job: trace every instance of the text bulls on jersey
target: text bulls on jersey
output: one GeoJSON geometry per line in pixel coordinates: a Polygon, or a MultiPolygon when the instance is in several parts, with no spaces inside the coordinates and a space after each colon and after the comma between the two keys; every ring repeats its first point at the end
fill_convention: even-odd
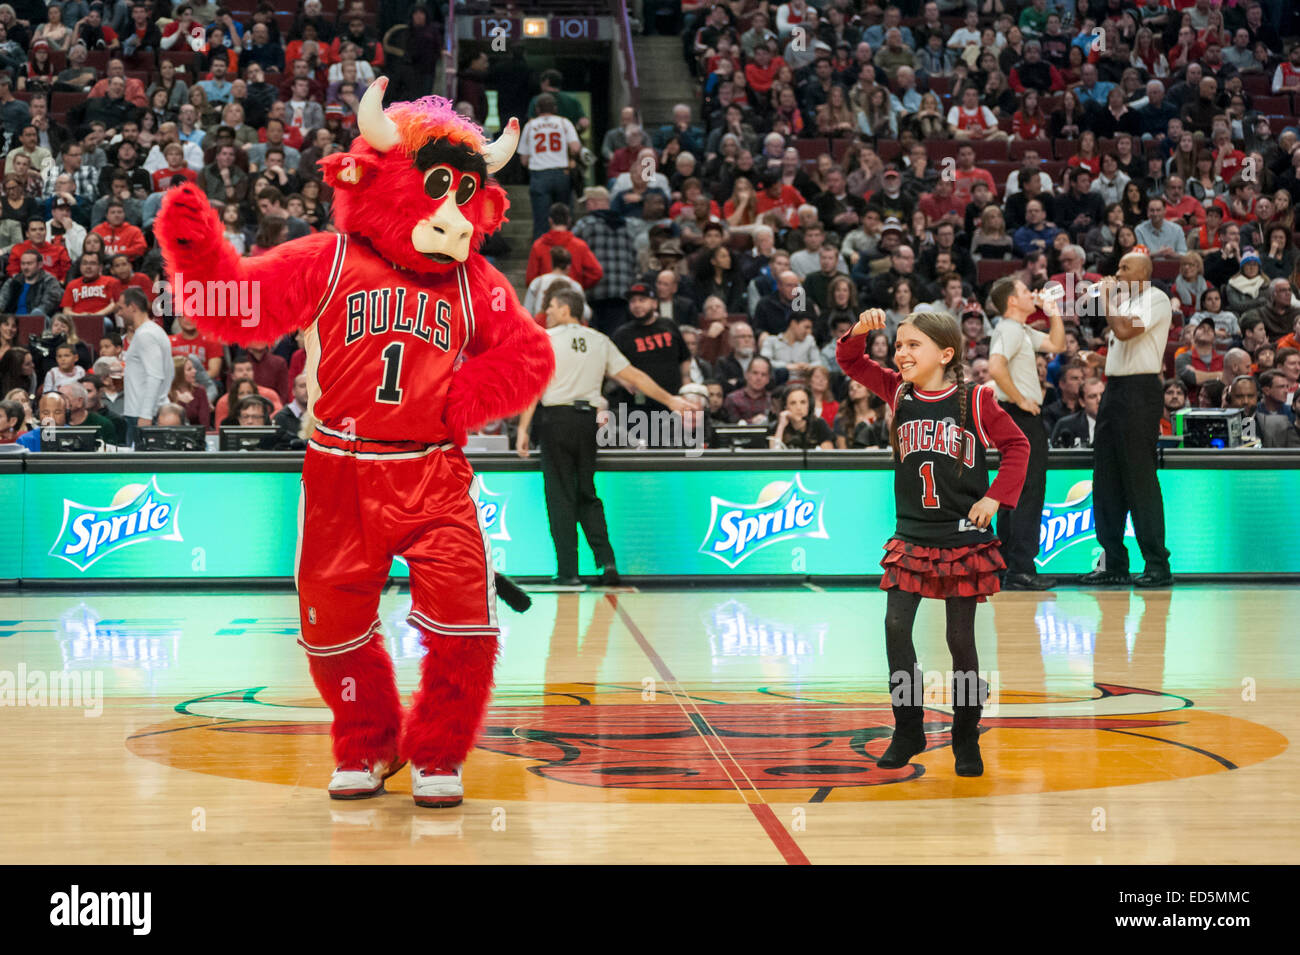
{"type": "Polygon", "coordinates": [[[369,335],[382,336],[392,333],[408,334],[447,352],[451,343],[451,304],[444,300],[437,300],[432,309],[433,316],[432,327],[429,322],[431,296],[425,291],[415,292],[414,301],[408,303],[407,287],[395,287],[351,292],[345,299],[346,322],[345,345],[350,345],[369,335]]]}

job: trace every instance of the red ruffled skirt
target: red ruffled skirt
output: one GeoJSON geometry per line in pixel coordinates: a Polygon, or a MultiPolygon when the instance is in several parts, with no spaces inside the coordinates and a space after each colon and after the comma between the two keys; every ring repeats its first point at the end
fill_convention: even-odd
{"type": "Polygon", "coordinates": [[[965,597],[976,596],[980,602],[1001,590],[998,573],[1006,568],[997,539],[965,547],[939,548],[911,543],[895,537],[886,542],[884,556],[880,563],[884,571],[880,585],[881,589],[898,589],[930,598],[965,597]]]}

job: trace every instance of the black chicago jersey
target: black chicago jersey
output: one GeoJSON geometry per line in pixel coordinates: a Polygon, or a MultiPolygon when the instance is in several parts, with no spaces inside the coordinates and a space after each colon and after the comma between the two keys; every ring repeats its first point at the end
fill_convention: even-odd
{"type": "Polygon", "coordinates": [[[910,542],[934,546],[966,546],[996,539],[992,527],[980,528],[967,518],[972,506],[988,492],[989,485],[984,443],[974,434],[978,391],[974,386],[953,384],[942,392],[928,394],[905,385],[898,391],[898,401],[894,411],[897,427],[899,464],[895,472],[896,536],[910,542]],[[962,428],[961,389],[967,389],[967,428],[962,428]]]}
{"type": "Polygon", "coordinates": [[[1028,440],[997,402],[990,385],[951,384],[939,392],[924,392],[905,384],[900,374],[864,356],[866,336],[841,338],[836,357],[842,370],[891,405],[898,428],[899,462],[895,471],[896,536],[905,541],[932,547],[966,547],[997,539],[992,527],[981,528],[969,520],[970,509],[981,497],[992,497],[1003,506],[1013,507],[1018,499],[1028,460],[1028,440]],[[1002,463],[998,476],[990,488],[986,452],[995,447],[1001,451],[1002,463]],[[966,391],[965,427],[961,407],[961,389],[966,391]]]}

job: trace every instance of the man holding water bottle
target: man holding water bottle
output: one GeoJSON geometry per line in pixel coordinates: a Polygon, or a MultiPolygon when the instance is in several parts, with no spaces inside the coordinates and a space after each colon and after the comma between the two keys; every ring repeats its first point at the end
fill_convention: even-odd
{"type": "Polygon", "coordinates": [[[1038,554],[1041,517],[1045,496],[1048,438],[1041,414],[1041,392],[1035,356],[1037,352],[1053,354],[1065,351],[1065,330],[1059,304],[1065,289],[1051,283],[1040,293],[1031,292],[1021,280],[1009,275],[994,283],[990,295],[993,306],[1003,316],[993,330],[989,351],[989,370],[997,400],[1029,440],[1030,455],[1023,487],[1016,507],[1000,509],[997,527],[1007,568],[1002,590],[1041,591],[1054,587],[1054,580],[1037,576],[1035,560],[1038,554]],[[1048,317],[1050,330],[1047,334],[1027,326],[1026,321],[1041,307],[1048,317]]]}

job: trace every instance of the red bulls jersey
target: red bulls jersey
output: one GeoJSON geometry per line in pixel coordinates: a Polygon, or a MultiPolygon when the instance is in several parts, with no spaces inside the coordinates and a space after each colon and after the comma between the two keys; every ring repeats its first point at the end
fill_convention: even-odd
{"type": "Polygon", "coordinates": [[[397,270],[365,244],[339,234],[328,282],[307,335],[307,373],[313,413],[323,427],[363,439],[439,444],[451,438],[442,420],[453,368],[472,335],[474,319],[465,265],[437,275],[397,270]]]}

